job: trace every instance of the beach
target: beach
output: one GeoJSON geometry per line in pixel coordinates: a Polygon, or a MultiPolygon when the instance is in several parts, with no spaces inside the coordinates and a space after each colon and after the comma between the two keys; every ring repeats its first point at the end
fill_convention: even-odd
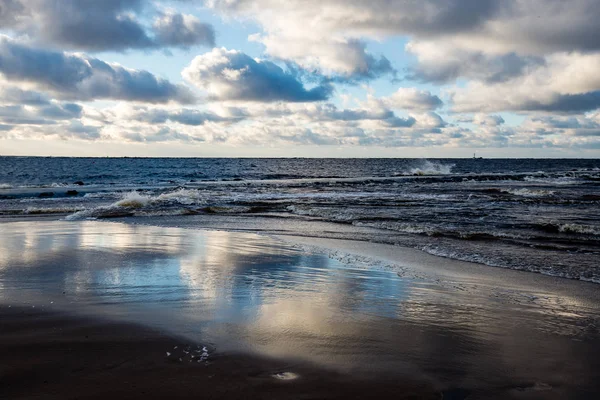
{"type": "Polygon", "coordinates": [[[182,397],[196,393],[211,398],[363,398],[371,395],[383,398],[556,399],[592,399],[599,393],[598,328],[600,309],[596,284],[440,258],[397,246],[357,241],[166,227],[92,221],[26,221],[2,223],[0,267],[2,329],[2,389],[9,398],[100,398],[108,396],[182,397]],[[206,349],[207,359],[175,358],[176,346],[189,346],[187,351],[206,349]]]}
{"type": "Polygon", "coordinates": [[[44,311],[27,308],[1,307],[2,329],[0,336],[1,385],[0,394],[3,398],[20,399],[44,398],[53,399],[147,398],[152,399],[200,397],[214,399],[258,398],[273,399],[322,398],[364,398],[370,396],[384,397],[395,394],[401,398],[439,398],[439,394],[431,387],[420,382],[407,380],[399,381],[388,377],[372,380],[348,376],[313,366],[240,354],[230,355],[220,354],[208,363],[192,361],[185,349],[193,350],[186,340],[135,325],[111,322],[93,315],[77,317],[54,311],[44,311]],[[286,373],[290,366],[302,379],[286,373]]]}

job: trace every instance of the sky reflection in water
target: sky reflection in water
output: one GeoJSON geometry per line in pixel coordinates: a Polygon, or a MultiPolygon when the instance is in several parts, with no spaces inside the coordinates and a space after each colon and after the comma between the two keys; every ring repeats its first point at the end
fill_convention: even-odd
{"type": "Polygon", "coordinates": [[[252,234],[151,227],[86,221],[82,222],[35,222],[2,224],[0,232],[0,300],[6,304],[24,303],[79,311],[91,309],[132,321],[145,323],[215,345],[219,351],[246,350],[268,355],[300,359],[342,369],[373,373],[389,372],[418,374],[435,381],[463,382],[465,386],[481,385],[506,387],[506,381],[548,382],[552,385],[592,386],[599,366],[590,349],[590,339],[597,338],[598,333],[581,324],[581,318],[568,317],[534,304],[510,304],[489,300],[489,292],[473,290],[465,293],[438,286],[431,282],[402,278],[391,271],[357,269],[321,254],[306,253],[274,239],[252,234]]]}

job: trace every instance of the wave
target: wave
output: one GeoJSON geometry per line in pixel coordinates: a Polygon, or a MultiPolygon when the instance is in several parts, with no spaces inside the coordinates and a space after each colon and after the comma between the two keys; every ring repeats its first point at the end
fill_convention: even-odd
{"type": "Polygon", "coordinates": [[[433,162],[428,160],[423,160],[419,166],[412,168],[407,172],[400,173],[399,175],[427,176],[428,175],[448,175],[452,174],[452,169],[456,166],[453,164],[445,164],[437,162],[433,162]]]}
{"type": "Polygon", "coordinates": [[[551,190],[535,189],[522,188],[518,189],[503,189],[499,191],[505,193],[506,193],[518,196],[527,197],[544,197],[553,196],[556,192],[551,190]]]}
{"type": "Polygon", "coordinates": [[[600,236],[600,228],[596,228],[591,226],[571,223],[563,224],[558,227],[559,232],[566,233],[571,233],[589,235],[600,236]]]}
{"type": "Polygon", "coordinates": [[[77,212],[85,210],[81,207],[29,207],[23,211],[23,214],[33,215],[56,214],[64,214],[77,212]]]}
{"type": "Polygon", "coordinates": [[[419,249],[429,254],[440,257],[486,265],[492,267],[503,268],[538,273],[545,275],[569,279],[578,280],[600,284],[600,277],[595,269],[562,268],[561,266],[553,266],[552,263],[543,265],[538,263],[532,263],[528,261],[517,262],[488,255],[484,255],[478,252],[466,252],[449,249],[433,245],[419,247],[419,249]]]}
{"type": "Polygon", "coordinates": [[[1,183],[0,184],[0,189],[9,189],[13,187],[11,184],[1,183]]]}
{"type": "Polygon", "coordinates": [[[535,228],[542,231],[552,233],[559,233],[572,234],[585,235],[600,236],[600,227],[573,223],[547,222],[539,222],[532,225],[535,228]]]}
{"type": "Polygon", "coordinates": [[[206,199],[199,190],[179,189],[172,192],[163,193],[159,195],[151,195],[134,191],[124,194],[121,199],[107,206],[101,206],[90,209],[85,209],[68,216],[66,220],[73,220],[103,218],[112,218],[139,215],[179,215],[192,213],[195,211],[185,208],[191,206],[200,206],[206,204],[206,199]]]}

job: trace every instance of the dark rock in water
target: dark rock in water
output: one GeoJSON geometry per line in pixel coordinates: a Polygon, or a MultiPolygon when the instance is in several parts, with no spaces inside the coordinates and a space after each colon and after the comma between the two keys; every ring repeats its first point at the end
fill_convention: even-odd
{"type": "Polygon", "coordinates": [[[451,388],[453,389],[449,389],[442,392],[442,400],[460,400],[467,399],[471,392],[470,390],[462,388],[451,388]]]}
{"type": "Polygon", "coordinates": [[[68,190],[66,193],[67,196],[76,196],[80,193],[76,190],[68,190]]]}
{"type": "Polygon", "coordinates": [[[39,198],[50,198],[54,196],[54,192],[43,192],[38,195],[39,198]]]}
{"type": "Polygon", "coordinates": [[[76,185],[81,186],[85,185],[83,181],[77,181],[72,184],[76,185]]]}

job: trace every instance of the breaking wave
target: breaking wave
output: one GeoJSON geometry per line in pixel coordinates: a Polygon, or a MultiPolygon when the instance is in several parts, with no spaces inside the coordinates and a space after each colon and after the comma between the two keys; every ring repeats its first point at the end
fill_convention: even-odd
{"type": "Polygon", "coordinates": [[[68,216],[66,220],[73,220],[103,218],[112,218],[139,215],[181,215],[195,212],[195,210],[186,208],[192,206],[200,206],[206,204],[206,200],[199,190],[179,189],[174,191],[160,194],[155,196],[134,191],[127,193],[119,200],[107,206],[101,206],[90,209],[85,209],[68,216]],[[182,206],[179,208],[172,206],[182,206]]]}
{"type": "Polygon", "coordinates": [[[590,235],[600,235],[600,229],[590,226],[570,223],[568,224],[563,224],[558,227],[559,232],[566,233],[570,233],[590,235]]]}
{"type": "Polygon", "coordinates": [[[456,166],[453,164],[445,164],[437,162],[433,162],[428,160],[422,160],[419,165],[397,175],[407,176],[408,175],[416,176],[441,175],[448,175],[452,174],[452,169],[456,166]]]}
{"type": "Polygon", "coordinates": [[[533,189],[523,188],[518,189],[505,189],[500,191],[506,193],[518,196],[527,197],[542,197],[553,196],[556,192],[551,190],[533,189]]]}

